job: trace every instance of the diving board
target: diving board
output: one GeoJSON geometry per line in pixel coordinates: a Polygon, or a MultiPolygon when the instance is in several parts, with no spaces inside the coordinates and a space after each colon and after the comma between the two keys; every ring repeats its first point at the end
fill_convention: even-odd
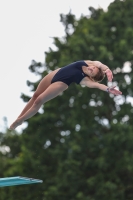
{"type": "Polygon", "coordinates": [[[25,177],[17,176],[16,177],[12,177],[0,178],[0,187],[11,186],[19,185],[28,184],[41,183],[44,181],[37,179],[29,178],[25,177]]]}

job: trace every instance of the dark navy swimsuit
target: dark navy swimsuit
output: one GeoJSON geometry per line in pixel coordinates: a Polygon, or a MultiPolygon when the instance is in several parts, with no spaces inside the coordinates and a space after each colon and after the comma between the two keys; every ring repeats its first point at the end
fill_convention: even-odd
{"type": "Polygon", "coordinates": [[[63,82],[69,86],[72,82],[74,82],[78,84],[80,83],[83,78],[87,76],[83,71],[82,68],[82,66],[89,66],[83,61],[79,61],[75,62],[63,67],[56,73],[51,82],[52,83],[59,81],[63,82]]]}

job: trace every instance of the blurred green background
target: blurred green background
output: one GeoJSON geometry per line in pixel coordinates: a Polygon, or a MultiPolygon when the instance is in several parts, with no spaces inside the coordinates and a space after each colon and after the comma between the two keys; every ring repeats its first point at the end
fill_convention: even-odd
{"type": "MultiPolygon", "coordinates": [[[[35,91],[40,80],[51,70],[61,67],[78,60],[98,60],[109,66],[114,75],[113,84],[123,92],[122,96],[115,97],[97,89],[91,89],[73,84],[61,95],[47,103],[42,108],[42,112],[37,114],[27,121],[29,126],[23,130],[22,134],[15,131],[11,132],[7,128],[6,133],[0,133],[0,143],[1,147],[0,156],[0,177],[20,176],[31,177],[43,180],[43,184],[17,186],[0,188],[0,200],[24,200],[31,200],[35,199],[44,200],[124,200],[133,200],[133,127],[132,116],[133,110],[132,105],[133,85],[132,87],[133,77],[132,71],[133,57],[133,0],[128,0],[122,1],[116,0],[110,4],[106,13],[102,8],[96,9],[89,6],[90,16],[82,16],[77,20],[74,14],[70,12],[67,15],[61,14],[60,17],[62,24],[65,28],[64,38],[53,38],[56,50],[49,48],[49,52],[45,52],[45,70],[41,62],[36,62],[34,59],[29,67],[31,73],[39,74],[41,78],[38,82],[33,83],[27,80],[27,87],[31,87],[31,91],[35,91]]],[[[26,102],[31,98],[22,93],[22,101],[26,102]]],[[[107,78],[102,82],[107,85],[107,78]]]]}

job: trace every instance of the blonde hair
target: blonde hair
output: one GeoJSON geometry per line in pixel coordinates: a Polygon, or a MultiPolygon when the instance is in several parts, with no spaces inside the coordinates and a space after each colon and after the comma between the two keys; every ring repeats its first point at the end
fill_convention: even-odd
{"type": "Polygon", "coordinates": [[[90,77],[93,81],[97,82],[101,82],[105,77],[105,74],[100,67],[102,64],[100,61],[93,61],[89,60],[87,63],[88,65],[92,65],[98,68],[99,70],[95,77],[90,77]]]}
{"type": "Polygon", "coordinates": [[[103,71],[99,68],[98,67],[99,70],[95,77],[93,77],[93,78],[95,82],[101,82],[105,77],[105,75],[103,71]]]}

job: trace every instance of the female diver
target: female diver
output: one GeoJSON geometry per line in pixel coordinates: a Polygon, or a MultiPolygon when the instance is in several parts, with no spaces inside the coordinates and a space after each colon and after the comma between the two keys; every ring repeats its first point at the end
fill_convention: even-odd
{"type": "Polygon", "coordinates": [[[106,74],[108,81],[112,81],[113,77],[113,75],[110,69],[105,65],[98,61],[82,60],[70,64],[64,67],[56,69],[44,77],[39,84],[33,96],[27,104],[21,113],[18,117],[11,125],[9,129],[13,130],[20,125],[26,120],[30,118],[36,114],[41,106],[43,104],[59,95],[62,92],[67,89],[69,85],[73,82],[77,84],[84,85],[90,88],[97,88],[99,89],[115,95],[120,95],[123,93],[120,91],[115,89],[115,87],[109,87],[103,84],[98,83],[102,81],[106,74]]]}

